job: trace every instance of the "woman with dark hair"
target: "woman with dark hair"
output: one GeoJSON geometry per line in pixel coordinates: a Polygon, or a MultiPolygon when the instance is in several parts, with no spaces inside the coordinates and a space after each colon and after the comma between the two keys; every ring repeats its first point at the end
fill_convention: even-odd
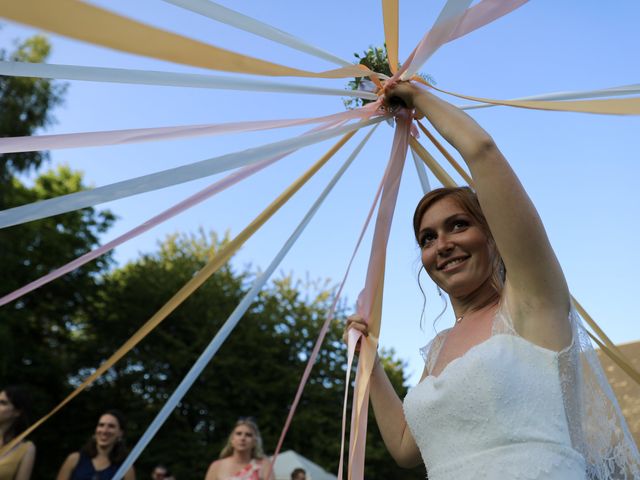
{"type": "MultiPolygon", "coordinates": [[[[269,467],[269,462],[264,455],[261,436],[257,424],[249,418],[241,418],[236,423],[228,438],[227,443],[219,455],[219,459],[210,464],[204,480],[266,480],[269,467]]],[[[273,473],[268,478],[273,479],[273,473]]]]}
{"type": "MultiPolygon", "coordinates": [[[[459,152],[472,174],[475,192],[468,188],[446,188],[434,190],[421,199],[415,211],[413,225],[423,267],[435,284],[448,295],[456,318],[453,326],[439,333],[424,349],[425,367],[421,381],[401,401],[377,360],[370,378],[370,394],[375,417],[388,450],[400,466],[412,467],[424,463],[430,480],[473,480],[534,479],[557,480],[631,480],[640,478],[640,457],[580,319],[573,309],[567,283],[536,210],[516,176],[489,134],[464,112],[408,81],[385,87],[390,110],[399,104],[420,116],[425,116],[445,139],[459,152]]],[[[357,315],[349,318],[346,326],[368,336],[367,322],[357,315]]]]}
{"type": "MultiPolygon", "coordinates": [[[[23,387],[15,386],[7,386],[0,393],[0,446],[4,446],[28,427],[31,402],[29,394],[23,387]]],[[[36,451],[35,445],[30,441],[22,441],[0,458],[0,480],[29,480],[33,469],[36,451]]]]}
{"type": "MultiPolygon", "coordinates": [[[[57,475],[56,480],[111,480],[126,457],[128,453],[124,438],[125,428],[125,422],[123,414],[117,410],[109,410],[100,415],[94,434],[79,452],[71,453],[66,459],[57,475]]],[[[134,468],[131,468],[124,476],[124,480],[135,480],[134,468]]]]}

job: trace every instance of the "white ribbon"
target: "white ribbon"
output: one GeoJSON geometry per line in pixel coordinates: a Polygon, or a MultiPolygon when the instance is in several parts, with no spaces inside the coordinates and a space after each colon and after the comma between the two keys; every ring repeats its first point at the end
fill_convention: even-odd
{"type": "Polygon", "coordinates": [[[0,137],[0,154],[33,151],[129,144],[134,143],[189,138],[282,128],[317,123],[324,123],[338,121],[346,122],[353,119],[370,118],[370,113],[361,109],[353,109],[345,112],[319,117],[300,119],[270,120],[234,122],[215,124],[208,124],[145,128],[46,135],[11,137],[0,137]]]}
{"type": "Polygon", "coordinates": [[[356,97],[371,100],[376,100],[377,96],[370,92],[355,90],[347,90],[300,85],[265,80],[235,77],[155,71],[54,64],[0,61],[0,75],[103,82],[199,88],[265,92],[324,95],[356,97]]]}
{"type": "MultiPolygon", "coordinates": [[[[582,91],[556,92],[512,99],[509,101],[552,100],[570,100],[620,96],[636,94],[640,93],[640,84],[633,84],[631,85],[613,87],[602,89],[582,91]]],[[[466,110],[498,106],[498,105],[482,103],[470,104],[459,106],[458,108],[466,110]]]]}
{"type": "Polygon", "coordinates": [[[422,160],[417,154],[413,148],[411,148],[412,155],[417,172],[418,176],[422,189],[425,194],[431,190],[430,182],[429,182],[425,166],[422,160]]]}
{"type": "Polygon", "coordinates": [[[190,164],[126,180],[112,184],[8,209],[0,212],[0,228],[19,224],[96,205],[102,203],[187,182],[242,166],[254,163],[266,158],[284,153],[371,125],[378,123],[387,117],[377,117],[371,119],[319,132],[309,134],[204,160],[190,164]]]}
{"type": "Polygon", "coordinates": [[[401,76],[402,79],[406,79],[416,74],[421,67],[428,59],[442,44],[447,42],[450,35],[457,27],[463,17],[464,12],[466,11],[472,0],[448,0],[441,11],[436,21],[433,26],[422,39],[416,48],[415,53],[410,64],[407,69],[401,76]]]}
{"type": "Polygon", "coordinates": [[[321,49],[311,45],[296,37],[290,34],[247,16],[208,0],[164,0],[164,1],[194,12],[215,20],[292,48],[328,61],[341,66],[352,66],[352,64],[321,49]]]}
{"type": "Polygon", "coordinates": [[[298,226],[286,242],[263,274],[256,279],[252,287],[225,322],[157,415],[114,475],[114,480],[122,479],[124,475],[130,468],[196,380],[238,323],[255,298],[296,241],[302,233],[330,192],[361,150],[373,131],[373,129],[360,143],[338,171],[312,206],[298,226]]]}

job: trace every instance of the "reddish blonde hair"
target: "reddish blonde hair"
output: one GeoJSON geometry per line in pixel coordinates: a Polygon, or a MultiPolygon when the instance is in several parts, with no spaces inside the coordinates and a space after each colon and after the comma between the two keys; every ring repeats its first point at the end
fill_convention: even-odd
{"type": "Polygon", "coordinates": [[[485,216],[482,210],[476,194],[470,187],[446,187],[432,190],[423,196],[419,202],[414,213],[413,222],[414,233],[417,243],[419,239],[420,224],[425,213],[437,202],[447,197],[451,197],[464,211],[474,219],[487,238],[489,248],[493,258],[492,266],[491,283],[496,292],[500,294],[504,285],[505,276],[506,274],[503,262],[485,216]]]}

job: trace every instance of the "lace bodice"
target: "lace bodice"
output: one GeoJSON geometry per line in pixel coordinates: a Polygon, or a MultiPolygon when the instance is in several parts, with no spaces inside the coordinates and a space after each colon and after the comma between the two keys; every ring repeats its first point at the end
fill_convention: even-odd
{"type": "MultiPolygon", "coordinates": [[[[585,334],[575,313],[570,314],[574,335],[572,344],[559,353],[533,344],[516,334],[504,301],[496,314],[491,337],[452,361],[436,377],[429,375],[406,395],[404,406],[406,419],[425,462],[430,480],[501,479],[536,479],[559,480],[597,479],[601,480],[638,478],[638,455],[610,390],[606,393],[597,378],[597,366],[589,363],[594,352],[583,343],[585,334]],[[587,386],[598,391],[587,392],[587,386]]],[[[448,332],[444,330],[424,350],[427,372],[432,371],[448,332]]]]}

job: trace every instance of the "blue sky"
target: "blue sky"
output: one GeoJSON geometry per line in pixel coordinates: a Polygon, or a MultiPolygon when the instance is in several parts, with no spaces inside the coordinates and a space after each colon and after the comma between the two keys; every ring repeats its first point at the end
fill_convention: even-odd
{"type": "MultiPolygon", "coordinates": [[[[491,133],[513,166],[539,210],[573,293],[616,343],[640,340],[636,304],[640,202],[637,194],[639,118],[538,111],[499,107],[470,113],[491,133]]],[[[441,88],[465,94],[505,99],[550,92],[594,89],[637,83],[640,76],[638,60],[640,3],[630,0],[616,2],[535,0],[496,22],[441,48],[421,70],[433,76],[441,88]]],[[[54,133],[314,116],[344,111],[339,97],[237,92],[180,88],[71,82],[64,106],[55,111],[59,122],[45,133],[54,133]]],[[[386,124],[381,126],[282,265],[282,271],[301,277],[341,279],[388,156],[393,131],[386,124]]],[[[433,336],[432,322],[442,307],[432,284],[426,283],[427,302],[424,331],[419,326],[423,300],[417,285],[418,251],[413,242],[410,219],[421,191],[410,160],[403,178],[389,247],[381,342],[409,362],[410,383],[416,383],[423,366],[417,350],[433,336]]],[[[332,145],[332,140],[301,151],[248,180],[118,248],[116,258],[121,264],[155,248],[168,233],[204,230],[238,233],[258,212],[332,145]]],[[[270,24],[348,60],[371,45],[381,45],[384,39],[379,2],[261,2],[237,0],[219,3],[270,24]]],[[[302,132],[300,128],[256,133],[122,146],[53,151],[53,164],[66,163],[84,172],[88,183],[97,186],[290,137],[302,132]]],[[[239,52],[296,67],[319,70],[333,65],[225,26],[158,0],[94,2],[138,20],[239,52]]],[[[250,240],[233,261],[239,270],[248,265],[265,268],[356,142],[352,142],[270,222],[250,240]]],[[[51,35],[53,63],[218,74],[117,52],[51,35]]],[[[104,241],[113,238],[219,178],[213,177],[103,205],[121,217],[104,241]]],[[[436,17],[443,2],[402,1],[400,13],[400,58],[405,58],[436,17]]],[[[347,285],[347,298],[353,304],[364,282],[370,237],[366,238],[347,285]]],[[[2,21],[0,44],[7,47],[14,38],[32,35],[36,30],[2,21]]],[[[290,79],[294,83],[342,88],[347,81],[290,79]]],[[[453,321],[449,311],[435,326],[444,329],[453,321]]],[[[454,104],[468,103],[450,98],[454,104]]]]}

